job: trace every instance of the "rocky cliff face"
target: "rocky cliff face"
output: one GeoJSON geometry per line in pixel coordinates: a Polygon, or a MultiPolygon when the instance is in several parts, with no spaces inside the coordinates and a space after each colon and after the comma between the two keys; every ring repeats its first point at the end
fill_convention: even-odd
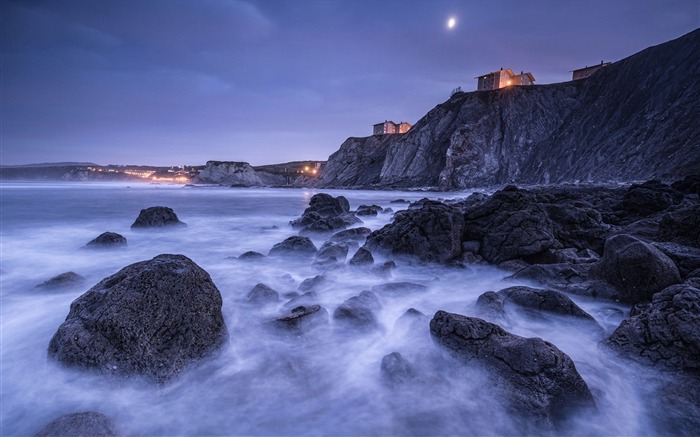
{"type": "Polygon", "coordinates": [[[678,39],[650,48],[600,70],[588,79],[551,85],[514,87],[484,92],[458,93],[429,112],[407,134],[348,139],[335,154],[331,156],[317,185],[323,187],[377,187],[381,188],[431,186],[453,189],[510,183],[610,182],[657,178],[672,179],[700,172],[700,87],[693,73],[700,70],[700,29],[678,39]]]}
{"type": "Polygon", "coordinates": [[[195,179],[196,183],[214,184],[240,186],[262,186],[264,184],[250,164],[243,162],[217,161],[208,161],[205,168],[200,171],[195,179]]]}

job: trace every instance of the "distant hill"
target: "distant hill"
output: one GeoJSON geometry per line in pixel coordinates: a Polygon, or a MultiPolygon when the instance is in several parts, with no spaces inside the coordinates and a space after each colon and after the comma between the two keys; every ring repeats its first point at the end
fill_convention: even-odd
{"type": "Polygon", "coordinates": [[[34,168],[57,167],[72,167],[95,166],[100,166],[94,163],[88,162],[58,162],[56,163],[39,163],[33,164],[11,165],[0,165],[0,168],[34,168]]]}
{"type": "Polygon", "coordinates": [[[541,86],[515,86],[492,91],[458,93],[426,114],[406,134],[350,138],[331,156],[315,185],[319,187],[361,187],[384,188],[432,187],[452,189],[513,183],[618,182],[653,179],[677,179],[690,174],[700,174],[700,84],[696,77],[700,69],[700,29],[674,40],[645,50],[601,69],[590,77],[582,80],[541,86]]]}

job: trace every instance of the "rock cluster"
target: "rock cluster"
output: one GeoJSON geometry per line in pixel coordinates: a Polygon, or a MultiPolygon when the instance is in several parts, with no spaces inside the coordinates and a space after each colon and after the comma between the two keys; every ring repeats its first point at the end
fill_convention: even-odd
{"type": "Polygon", "coordinates": [[[309,206],[304,212],[301,217],[290,222],[292,227],[300,230],[300,233],[311,232],[331,232],[344,229],[347,227],[361,222],[350,210],[349,203],[345,197],[339,196],[335,198],[325,193],[320,193],[313,196],[309,202],[309,206]]]}

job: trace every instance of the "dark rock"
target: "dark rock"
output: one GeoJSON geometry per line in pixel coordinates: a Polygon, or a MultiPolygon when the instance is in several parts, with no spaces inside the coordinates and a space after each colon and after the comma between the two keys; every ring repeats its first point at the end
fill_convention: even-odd
{"type": "Polygon", "coordinates": [[[104,279],[73,302],[68,315],[51,340],[48,349],[49,357],[65,365],[79,367],[116,375],[142,375],[159,383],[174,377],[192,363],[212,353],[226,342],[228,334],[221,311],[222,301],[220,293],[207,273],[187,257],[180,255],[159,255],[151,260],[135,263],[104,279]]]}
{"type": "Polygon", "coordinates": [[[385,208],[381,211],[383,215],[384,214],[389,214],[394,212],[394,210],[390,207],[386,207],[388,208],[385,208]]]}
{"type": "Polygon", "coordinates": [[[290,296],[291,298],[288,303],[283,304],[285,308],[295,308],[301,306],[309,306],[318,303],[318,294],[314,291],[309,291],[300,295],[299,293],[294,293],[294,296],[290,296]]]}
{"type": "Polygon", "coordinates": [[[370,228],[362,227],[358,227],[340,231],[332,235],[329,241],[334,242],[343,243],[348,245],[348,247],[357,247],[365,242],[366,238],[371,232],[370,228]]]}
{"type": "Polygon", "coordinates": [[[268,256],[307,257],[311,257],[317,253],[317,248],[308,237],[298,236],[292,236],[279,243],[275,244],[269,252],[268,256]]]}
{"type": "Polygon", "coordinates": [[[121,235],[117,233],[109,232],[104,232],[97,237],[86,244],[86,247],[97,248],[110,248],[126,246],[127,244],[127,239],[121,235]]]}
{"type": "Polygon", "coordinates": [[[331,282],[323,275],[318,275],[312,278],[308,278],[301,282],[298,288],[298,290],[303,292],[317,290],[326,286],[331,282]]]}
{"type": "Polygon", "coordinates": [[[523,308],[564,316],[568,316],[592,322],[596,322],[594,318],[583,310],[569,298],[558,291],[538,289],[522,286],[516,286],[501,290],[497,293],[503,300],[505,304],[513,304],[523,308]]]}
{"type": "Polygon", "coordinates": [[[301,230],[301,232],[329,232],[345,228],[361,221],[350,212],[349,208],[349,204],[346,198],[340,195],[336,198],[324,193],[320,193],[313,196],[309,202],[309,206],[304,212],[300,218],[290,222],[291,226],[301,230]]]}
{"type": "Polygon", "coordinates": [[[499,325],[508,325],[505,311],[503,298],[495,292],[491,291],[487,291],[478,297],[476,303],[476,308],[480,316],[493,323],[499,325]]]}
{"type": "Polygon", "coordinates": [[[651,405],[649,409],[651,422],[654,427],[654,433],[658,435],[677,436],[689,436],[696,435],[700,425],[700,403],[697,395],[700,391],[700,378],[682,374],[661,383],[656,391],[650,397],[651,405]]]}
{"type": "Polygon", "coordinates": [[[356,211],[356,215],[361,216],[375,216],[379,213],[383,211],[382,207],[378,205],[359,205],[356,211]]]}
{"type": "Polygon", "coordinates": [[[680,193],[669,186],[656,181],[649,181],[639,185],[635,184],[631,185],[623,197],[622,206],[625,210],[638,214],[642,216],[647,216],[667,209],[675,204],[680,203],[684,196],[680,193]]]}
{"type": "Polygon", "coordinates": [[[394,261],[390,260],[385,262],[378,266],[376,266],[371,269],[372,273],[373,273],[379,276],[385,277],[389,277],[391,275],[391,271],[395,269],[396,265],[394,261]]]}
{"type": "Polygon", "coordinates": [[[139,215],[135,221],[131,226],[132,229],[147,228],[176,227],[183,227],[187,225],[180,221],[174,211],[170,207],[156,206],[143,209],[141,210],[139,215]]]}
{"type": "Polygon", "coordinates": [[[658,243],[651,243],[656,248],[660,250],[674,262],[678,269],[681,277],[685,277],[695,270],[700,268],[700,249],[682,245],[675,243],[658,243]]]}
{"type": "Polygon", "coordinates": [[[629,315],[605,342],[607,346],[627,357],[640,362],[670,369],[700,372],[700,290],[684,284],[671,286],[654,295],[651,303],[635,305],[629,315]]]}
{"type": "Polygon", "coordinates": [[[246,300],[251,303],[256,304],[266,304],[278,302],[279,298],[279,293],[275,290],[268,286],[262,283],[258,283],[246,296],[246,300]]]}
{"type": "Polygon", "coordinates": [[[496,263],[538,254],[543,252],[555,245],[554,227],[544,208],[537,202],[537,198],[533,193],[513,187],[507,187],[497,192],[489,199],[472,207],[465,212],[465,230],[464,241],[476,240],[481,242],[480,255],[489,262],[496,263]]]}
{"type": "Polygon", "coordinates": [[[635,303],[651,300],[653,294],[669,286],[680,282],[680,276],[678,270],[673,261],[653,246],[629,235],[622,234],[613,236],[606,240],[603,257],[591,272],[602,277],[620,290],[619,299],[624,302],[635,303]]]}
{"type": "Polygon", "coordinates": [[[85,278],[74,272],[70,271],[58,275],[42,283],[35,286],[35,288],[46,289],[53,289],[53,290],[82,287],[85,283],[85,278]]]}
{"type": "Polygon", "coordinates": [[[595,402],[588,387],[577,371],[571,359],[552,344],[537,338],[525,338],[508,333],[498,326],[479,319],[438,311],[430,322],[430,332],[436,342],[443,347],[456,359],[465,364],[476,362],[484,366],[493,380],[495,387],[501,390],[514,410],[550,429],[564,422],[571,414],[583,409],[595,409],[595,402]]]}
{"type": "Polygon", "coordinates": [[[433,201],[422,202],[421,208],[397,212],[394,218],[393,222],[374,232],[367,237],[365,247],[369,250],[396,256],[408,256],[424,262],[434,262],[443,263],[461,256],[461,238],[464,225],[464,218],[458,209],[433,201]]]}
{"type": "Polygon", "coordinates": [[[576,264],[560,263],[562,264],[528,265],[520,268],[506,279],[525,280],[533,280],[545,286],[558,290],[580,295],[613,300],[618,300],[620,292],[616,287],[604,281],[592,278],[589,273],[592,268],[592,264],[576,264]]]}
{"type": "Polygon", "coordinates": [[[391,386],[397,386],[413,380],[415,377],[415,373],[409,362],[398,352],[392,352],[382,358],[380,369],[383,381],[391,386]]]}
{"type": "Polygon", "coordinates": [[[397,296],[405,294],[414,293],[421,293],[427,291],[427,287],[425,285],[408,282],[396,282],[392,283],[386,283],[377,285],[372,287],[372,292],[384,294],[391,296],[397,296]]]}
{"type": "Polygon", "coordinates": [[[359,295],[350,298],[341,304],[333,313],[333,318],[337,324],[343,327],[363,332],[368,332],[373,331],[379,328],[380,324],[373,312],[379,309],[381,305],[377,297],[374,293],[364,290],[359,295]]]}
{"type": "Polygon", "coordinates": [[[370,251],[362,247],[357,250],[357,251],[350,260],[349,263],[351,265],[361,266],[362,265],[371,265],[374,263],[374,259],[370,251]]]}
{"type": "Polygon", "coordinates": [[[50,422],[35,435],[35,437],[116,437],[118,434],[114,425],[108,417],[98,412],[89,411],[89,412],[74,413],[64,415],[50,422]]]}
{"type": "Polygon", "coordinates": [[[319,265],[325,265],[334,264],[339,262],[344,263],[348,253],[348,245],[344,243],[326,241],[321,247],[316,255],[314,264],[319,265]]]}
{"type": "Polygon", "coordinates": [[[677,181],[671,184],[671,187],[675,190],[685,194],[694,194],[700,196],[700,175],[689,175],[691,176],[686,176],[683,180],[677,181]]]}
{"type": "Polygon", "coordinates": [[[597,252],[602,252],[604,243],[611,230],[610,225],[604,223],[601,214],[589,204],[580,200],[568,200],[555,203],[544,203],[544,209],[552,223],[552,232],[561,246],[582,250],[588,249],[597,252]]]}
{"type": "Polygon", "coordinates": [[[250,260],[254,260],[264,258],[266,256],[258,252],[252,251],[247,251],[239,256],[237,259],[240,260],[246,260],[246,261],[250,260]]]}
{"type": "Polygon", "coordinates": [[[673,242],[692,247],[700,248],[700,205],[696,205],[692,207],[670,212],[664,214],[659,223],[658,239],[661,241],[673,242]]]}
{"type": "Polygon", "coordinates": [[[318,305],[311,305],[309,306],[299,306],[292,309],[290,313],[275,319],[271,321],[272,326],[296,334],[302,334],[329,324],[329,315],[326,309],[318,305]]]}
{"type": "Polygon", "coordinates": [[[394,204],[409,204],[410,202],[404,199],[397,199],[389,202],[389,203],[394,204]]]}

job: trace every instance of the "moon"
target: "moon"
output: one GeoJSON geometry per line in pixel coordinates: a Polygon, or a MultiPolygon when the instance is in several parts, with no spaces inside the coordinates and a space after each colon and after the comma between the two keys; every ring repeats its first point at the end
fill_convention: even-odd
{"type": "Polygon", "coordinates": [[[450,17],[447,22],[447,28],[449,29],[453,29],[456,25],[456,20],[454,17],[450,17]]]}

